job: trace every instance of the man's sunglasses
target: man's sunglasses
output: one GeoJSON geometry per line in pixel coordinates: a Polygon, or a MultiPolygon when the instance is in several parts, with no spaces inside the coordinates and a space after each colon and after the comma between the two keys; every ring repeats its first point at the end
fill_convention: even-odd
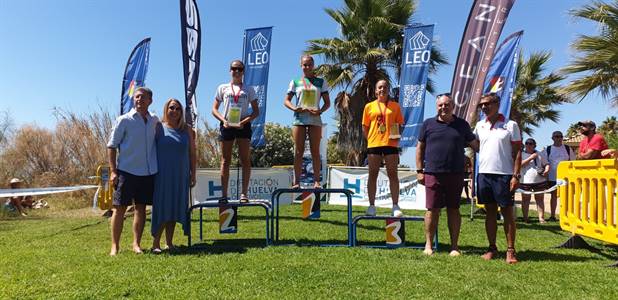
{"type": "Polygon", "coordinates": [[[231,67],[230,70],[233,71],[241,72],[244,71],[244,68],[240,67],[231,67]]]}

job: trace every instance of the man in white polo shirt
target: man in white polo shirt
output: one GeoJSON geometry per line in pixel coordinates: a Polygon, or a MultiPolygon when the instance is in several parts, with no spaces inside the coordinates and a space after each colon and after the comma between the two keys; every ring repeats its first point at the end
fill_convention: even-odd
{"type": "Polygon", "coordinates": [[[516,228],[514,218],[514,201],[513,194],[519,184],[521,163],[521,133],[518,125],[512,121],[507,121],[503,115],[498,113],[500,97],[493,92],[482,96],[478,105],[486,117],[477,123],[474,132],[480,144],[479,151],[479,171],[477,185],[479,203],[485,204],[486,216],[485,227],[490,249],[481,257],[487,261],[496,258],[498,254],[496,243],[497,221],[497,209],[499,205],[504,218],[504,227],[507,241],[506,262],[510,264],[517,263],[515,247],[516,228]]]}

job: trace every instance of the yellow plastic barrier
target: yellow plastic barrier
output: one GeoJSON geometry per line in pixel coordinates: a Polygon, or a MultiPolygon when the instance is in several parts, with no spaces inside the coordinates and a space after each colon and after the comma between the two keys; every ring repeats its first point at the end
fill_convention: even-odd
{"type": "Polygon", "coordinates": [[[617,202],[618,160],[612,159],[604,159],[600,160],[562,161],[557,168],[557,180],[563,180],[566,184],[559,186],[560,202],[560,225],[562,229],[576,235],[585,236],[613,244],[618,244],[618,217],[617,202]]]}
{"type": "Polygon", "coordinates": [[[105,165],[100,165],[97,169],[96,175],[97,177],[97,183],[99,187],[97,191],[97,206],[102,210],[107,210],[112,208],[112,200],[113,188],[110,187],[109,182],[109,167],[105,165]]]}

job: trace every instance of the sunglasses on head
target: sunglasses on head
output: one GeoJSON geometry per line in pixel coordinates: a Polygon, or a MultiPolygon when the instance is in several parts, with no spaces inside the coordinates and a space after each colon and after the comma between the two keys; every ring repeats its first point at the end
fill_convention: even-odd
{"type": "Polygon", "coordinates": [[[241,72],[245,69],[242,67],[231,67],[230,70],[233,71],[241,72]]]}

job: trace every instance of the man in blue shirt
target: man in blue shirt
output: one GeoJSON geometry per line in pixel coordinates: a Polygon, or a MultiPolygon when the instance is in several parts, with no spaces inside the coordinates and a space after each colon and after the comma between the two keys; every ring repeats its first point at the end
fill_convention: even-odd
{"type": "Polygon", "coordinates": [[[448,226],[451,242],[450,256],[461,256],[458,246],[458,240],[461,224],[461,216],[459,210],[462,190],[464,185],[464,170],[465,166],[464,149],[468,145],[478,150],[478,144],[469,124],[464,120],[453,115],[454,104],[450,94],[440,94],[436,99],[437,116],[424,121],[420,131],[416,152],[417,178],[418,182],[425,185],[426,195],[425,231],[426,241],[424,253],[428,255],[432,255],[433,238],[437,228],[440,212],[443,207],[447,207],[448,226]]]}
{"type": "Polygon", "coordinates": [[[148,108],[152,102],[152,90],[140,86],[133,95],[134,107],[127,113],[118,117],[114,126],[107,146],[110,169],[110,182],[114,188],[113,201],[114,210],[111,220],[112,243],[110,255],[114,256],[118,253],[120,248],[119,244],[126,210],[129,205],[135,204],[135,214],[132,228],[134,237],[132,247],[133,251],[138,254],[142,253],[140,244],[146,217],[146,205],[151,205],[154,187],[154,176],[157,172],[157,160],[155,140],[156,125],[159,121],[157,117],[148,112],[148,108]]]}

